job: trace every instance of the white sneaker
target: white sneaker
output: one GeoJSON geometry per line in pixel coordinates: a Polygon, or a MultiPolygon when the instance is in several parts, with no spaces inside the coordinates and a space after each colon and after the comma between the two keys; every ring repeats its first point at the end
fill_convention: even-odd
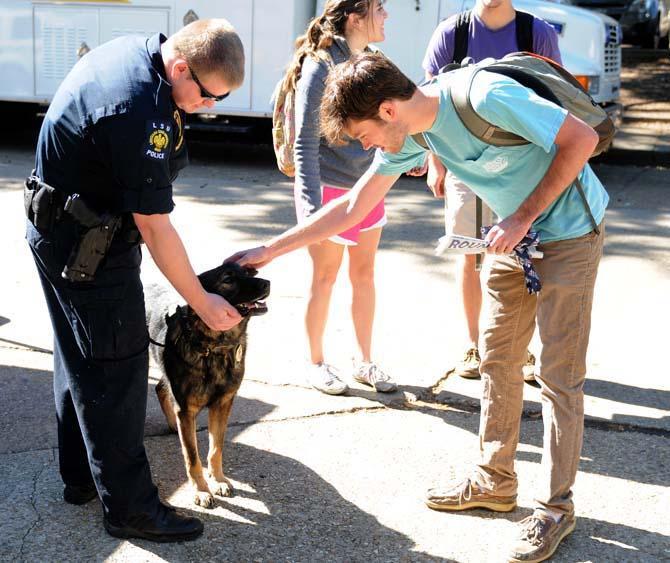
{"type": "Polygon", "coordinates": [[[536,359],[534,355],[528,350],[526,363],[522,366],[523,378],[526,383],[531,383],[536,382],[536,359]]]}
{"type": "Polygon", "coordinates": [[[383,371],[378,365],[373,362],[367,363],[363,362],[358,367],[352,376],[356,381],[372,387],[378,392],[387,393],[397,391],[397,384],[391,380],[390,376],[383,371]]]}
{"type": "Polygon", "coordinates": [[[334,367],[324,362],[317,364],[310,364],[307,370],[307,378],[310,385],[321,392],[331,395],[339,395],[345,393],[348,389],[348,385],[340,379],[338,372],[334,367]]]}

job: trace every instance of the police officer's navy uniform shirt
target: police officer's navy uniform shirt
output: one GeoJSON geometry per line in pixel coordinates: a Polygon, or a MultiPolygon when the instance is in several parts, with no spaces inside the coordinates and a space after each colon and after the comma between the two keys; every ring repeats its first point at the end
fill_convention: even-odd
{"type": "Polygon", "coordinates": [[[166,38],[160,33],[148,39],[135,36],[117,38],[91,51],[76,64],[58,89],[44,119],[37,146],[36,169],[42,180],[65,194],[78,193],[95,209],[116,214],[132,212],[143,214],[169,213],[173,209],[172,182],[188,160],[183,134],[183,116],[171,98],[172,87],[167,81],[160,48],[166,38]]]}

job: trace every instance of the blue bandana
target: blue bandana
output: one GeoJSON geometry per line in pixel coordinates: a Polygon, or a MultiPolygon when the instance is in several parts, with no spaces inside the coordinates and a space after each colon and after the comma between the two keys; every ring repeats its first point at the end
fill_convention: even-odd
{"type": "MultiPolygon", "coordinates": [[[[538,293],[542,287],[540,279],[533,265],[529,251],[530,248],[534,248],[539,244],[540,238],[538,233],[530,230],[514,248],[514,253],[518,259],[524,271],[525,284],[529,294],[538,293]]],[[[491,226],[481,228],[483,237],[485,237],[491,228],[491,226]]]]}

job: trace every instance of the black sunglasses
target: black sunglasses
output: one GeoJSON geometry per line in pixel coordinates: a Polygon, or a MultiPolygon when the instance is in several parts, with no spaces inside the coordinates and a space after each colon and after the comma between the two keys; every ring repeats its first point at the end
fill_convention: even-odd
{"type": "Polygon", "coordinates": [[[208,91],[202,84],[195,73],[189,65],[189,70],[193,79],[196,84],[200,89],[200,93],[201,97],[207,99],[211,99],[217,102],[222,101],[230,95],[230,91],[221,95],[217,96],[208,91]]]}

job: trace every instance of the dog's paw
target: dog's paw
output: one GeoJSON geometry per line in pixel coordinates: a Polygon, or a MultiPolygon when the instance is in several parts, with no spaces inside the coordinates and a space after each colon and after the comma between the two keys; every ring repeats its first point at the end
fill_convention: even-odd
{"type": "Polygon", "coordinates": [[[222,497],[230,497],[234,496],[234,489],[231,483],[226,479],[223,481],[218,481],[209,485],[214,495],[222,497]]]}
{"type": "Polygon", "coordinates": [[[215,503],[214,498],[211,493],[208,492],[196,491],[194,497],[194,504],[200,506],[204,508],[213,508],[215,503]]]}

